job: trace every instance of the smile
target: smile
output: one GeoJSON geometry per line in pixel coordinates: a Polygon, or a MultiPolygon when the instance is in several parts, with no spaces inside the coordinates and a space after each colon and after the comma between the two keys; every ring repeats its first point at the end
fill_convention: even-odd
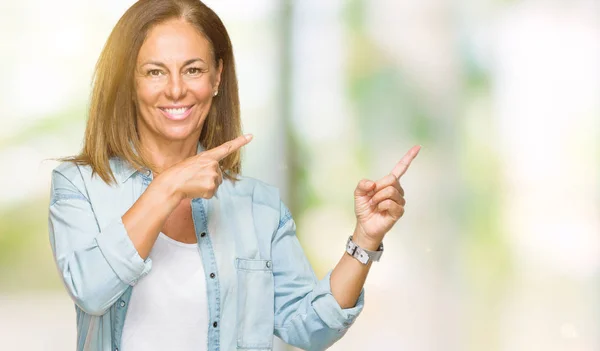
{"type": "Polygon", "coordinates": [[[190,113],[193,106],[194,105],[189,105],[191,106],[171,107],[159,107],[159,109],[163,114],[166,118],[177,121],[185,119],[190,113]]]}

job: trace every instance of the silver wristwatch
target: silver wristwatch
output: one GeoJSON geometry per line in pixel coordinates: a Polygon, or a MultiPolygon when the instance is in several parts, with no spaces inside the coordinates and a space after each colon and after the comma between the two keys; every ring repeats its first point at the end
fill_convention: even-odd
{"type": "Polygon", "coordinates": [[[383,252],[383,243],[381,243],[377,251],[372,251],[364,249],[359,246],[352,241],[352,235],[348,239],[346,246],[346,252],[363,264],[365,265],[369,263],[369,261],[373,261],[378,262],[380,259],[383,252]]]}

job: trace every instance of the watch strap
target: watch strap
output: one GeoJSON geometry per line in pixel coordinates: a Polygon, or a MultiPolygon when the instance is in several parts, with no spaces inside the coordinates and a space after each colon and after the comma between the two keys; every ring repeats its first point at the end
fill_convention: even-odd
{"type": "Polygon", "coordinates": [[[381,243],[377,251],[368,250],[362,248],[352,241],[352,235],[348,239],[346,246],[346,252],[363,264],[365,265],[372,261],[379,262],[383,252],[383,243],[381,243]]]}

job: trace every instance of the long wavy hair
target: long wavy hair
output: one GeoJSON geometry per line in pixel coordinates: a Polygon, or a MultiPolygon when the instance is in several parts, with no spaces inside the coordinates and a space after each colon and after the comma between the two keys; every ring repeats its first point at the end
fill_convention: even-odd
{"type": "MultiPolygon", "coordinates": [[[[241,127],[238,88],[233,52],[230,38],[220,18],[209,8],[199,0],[140,0],[128,9],[113,29],[99,57],[95,69],[83,148],[78,155],[64,159],[78,164],[91,166],[93,172],[107,183],[114,183],[115,177],[110,167],[109,160],[115,156],[127,162],[135,169],[153,168],[150,161],[140,151],[141,144],[137,130],[137,114],[135,102],[135,92],[134,73],[138,53],[150,29],[159,24],[171,19],[182,19],[195,26],[211,45],[215,67],[221,59],[223,64],[219,94],[213,98],[212,104],[203,126],[199,141],[206,149],[210,149],[241,135],[241,127]]],[[[241,157],[239,149],[221,161],[224,177],[234,181],[241,171],[241,157]]]]}

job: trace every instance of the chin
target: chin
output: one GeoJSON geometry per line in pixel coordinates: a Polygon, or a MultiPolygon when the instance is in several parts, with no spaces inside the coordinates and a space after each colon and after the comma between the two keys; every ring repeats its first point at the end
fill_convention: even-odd
{"type": "Polygon", "coordinates": [[[169,128],[160,132],[165,139],[172,141],[184,141],[190,138],[196,138],[196,135],[199,135],[198,131],[196,130],[184,127],[180,127],[178,128],[169,128]]]}

